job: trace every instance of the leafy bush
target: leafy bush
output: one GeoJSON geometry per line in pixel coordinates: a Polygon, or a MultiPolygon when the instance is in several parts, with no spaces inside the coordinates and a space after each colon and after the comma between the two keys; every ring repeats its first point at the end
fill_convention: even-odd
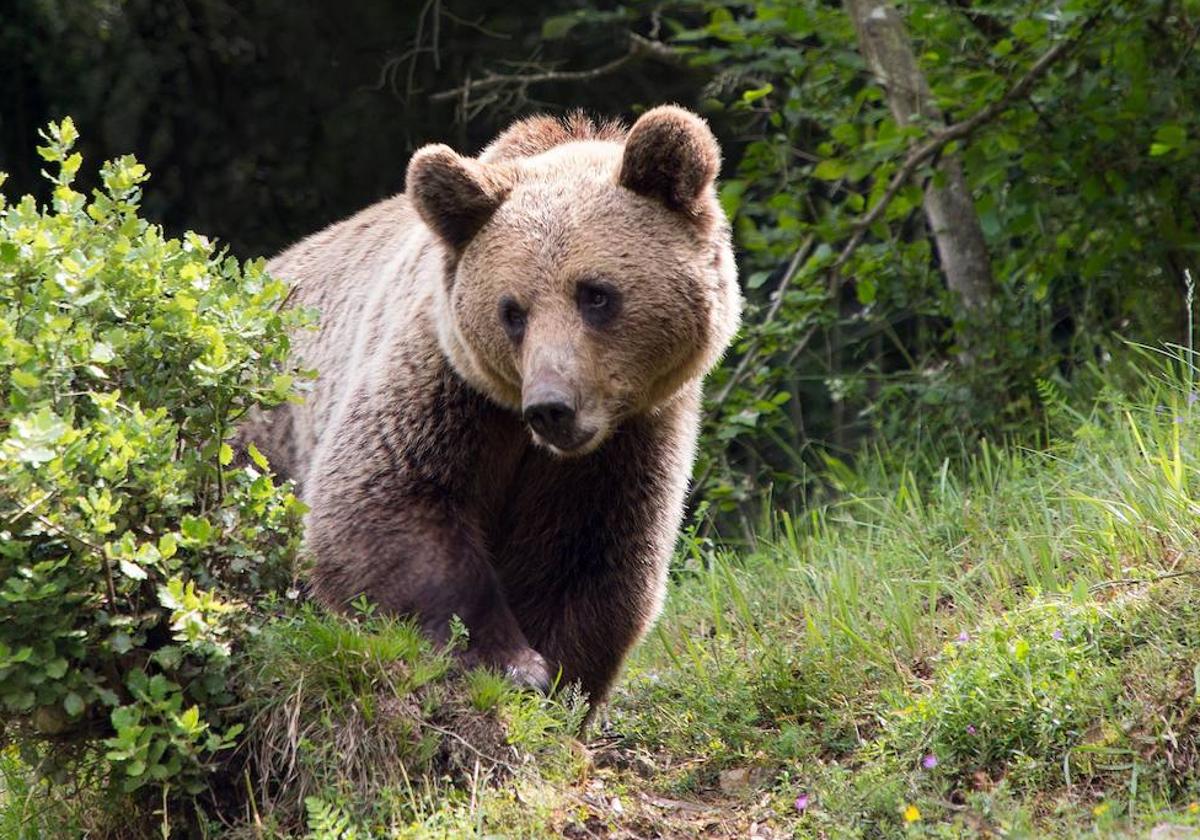
{"type": "Polygon", "coordinates": [[[308,313],[282,309],[288,288],[265,273],[262,262],[239,263],[193,232],[174,240],[137,214],[147,171],[130,156],[104,164],[91,199],[72,187],[83,158],[72,150],[78,134],[69,118],[45,131],[41,156],[51,165],[52,205],[42,209],[30,196],[9,207],[0,199],[0,699],[5,715],[4,739],[18,743],[29,763],[61,771],[87,766],[127,791],[165,782],[192,791],[203,785],[203,769],[233,743],[239,729],[222,709],[233,699],[228,681],[231,648],[255,622],[246,599],[284,588],[291,578],[302,507],[287,484],[275,484],[261,455],[251,449],[252,464],[236,467],[226,437],[237,420],[252,408],[276,405],[292,396],[297,372],[287,369],[288,331],[308,321],[308,313]]]}

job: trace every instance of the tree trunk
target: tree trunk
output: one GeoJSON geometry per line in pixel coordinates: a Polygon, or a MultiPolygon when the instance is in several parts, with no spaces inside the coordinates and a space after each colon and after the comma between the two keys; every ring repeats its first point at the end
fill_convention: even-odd
{"type": "MultiPolygon", "coordinates": [[[[958,295],[970,321],[984,312],[993,298],[993,277],[982,231],[958,156],[943,154],[937,165],[942,185],[931,181],[924,190],[924,211],[933,234],[948,288],[958,295]]],[[[854,25],[861,52],[875,78],[886,90],[890,111],[901,126],[918,121],[936,127],[943,124],[943,117],[933,100],[928,84],[917,63],[904,22],[889,0],[843,0],[854,25]]]]}

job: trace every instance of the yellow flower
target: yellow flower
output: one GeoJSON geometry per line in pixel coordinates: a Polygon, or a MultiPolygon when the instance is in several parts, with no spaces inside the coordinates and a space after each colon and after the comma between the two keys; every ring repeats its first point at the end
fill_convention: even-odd
{"type": "Polygon", "coordinates": [[[1188,812],[1194,814],[1200,812],[1200,803],[1196,802],[1193,802],[1188,805],[1188,812]]]}
{"type": "Polygon", "coordinates": [[[1094,816],[1098,817],[1102,816],[1110,810],[1110,803],[1106,802],[1103,802],[1092,809],[1094,816]]]}
{"type": "Polygon", "coordinates": [[[921,814],[919,810],[915,805],[910,804],[904,809],[903,816],[905,822],[912,823],[921,820],[921,814]]]}

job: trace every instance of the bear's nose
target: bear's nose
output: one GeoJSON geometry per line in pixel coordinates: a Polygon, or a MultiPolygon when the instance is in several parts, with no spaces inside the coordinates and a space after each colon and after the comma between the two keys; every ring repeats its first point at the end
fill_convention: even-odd
{"type": "Polygon", "coordinates": [[[575,436],[575,423],[576,413],[573,407],[564,401],[551,399],[537,402],[523,408],[523,418],[538,435],[555,445],[569,445],[575,436]]]}

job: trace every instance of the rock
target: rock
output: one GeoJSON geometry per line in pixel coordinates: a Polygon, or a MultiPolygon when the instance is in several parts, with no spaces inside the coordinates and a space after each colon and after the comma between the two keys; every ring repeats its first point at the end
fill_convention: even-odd
{"type": "Polygon", "coordinates": [[[757,767],[742,767],[722,771],[719,776],[719,789],[726,794],[734,794],[741,793],[752,787],[758,786],[770,777],[771,773],[767,768],[757,767]]]}
{"type": "Polygon", "coordinates": [[[1149,835],[1149,840],[1200,840],[1200,830],[1194,827],[1176,824],[1162,823],[1153,828],[1149,835]]]}

